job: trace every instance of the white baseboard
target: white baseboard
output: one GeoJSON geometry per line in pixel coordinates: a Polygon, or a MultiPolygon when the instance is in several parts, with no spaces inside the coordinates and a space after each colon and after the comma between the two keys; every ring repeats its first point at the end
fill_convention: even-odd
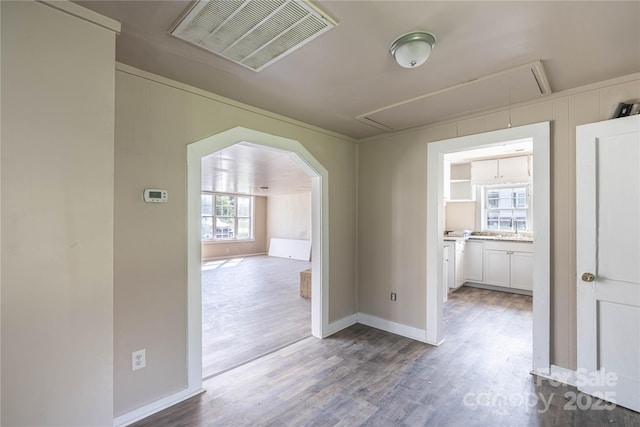
{"type": "Polygon", "coordinates": [[[381,330],[399,335],[419,341],[427,343],[425,330],[412,327],[363,313],[357,313],[357,319],[358,323],[376,328],[381,330]]]}
{"type": "Polygon", "coordinates": [[[152,415],[176,404],[186,400],[192,397],[205,392],[204,388],[194,391],[184,390],[163,398],[124,414],[114,419],[113,423],[114,427],[122,427],[127,426],[152,415]]]}
{"type": "Polygon", "coordinates": [[[532,371],[532,375],[533,374],[546,379],[567,385],[575,387],[577,383],[576,372],[570,369],[561,367],[555,365],[551,365],[550,369],[540,370],[536,370],[532,371]]]}
{"type": "Polygon", "coordinates": [[[221,257],[205,258],[202,259],[202,262],[219,261],[217,260],[231,259],[247,257],[266,256],[267,256],[267,252],[263,252],[261,253],[240,254],[238,255],[226,255],[221,257]]]}
{"type": "Polygon", "coordinates": [[[357,323],[357,317],[356,313],[346,317],[332,323],[328,325],[323,333],[323,339],[338,332],[344,329],[357,323]]]}

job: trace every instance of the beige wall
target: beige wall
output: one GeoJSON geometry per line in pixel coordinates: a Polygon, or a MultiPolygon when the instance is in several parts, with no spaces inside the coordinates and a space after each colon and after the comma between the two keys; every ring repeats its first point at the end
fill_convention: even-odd
{"type": "Polygon", "coordinates": [[[359,147],[358,205],[359,219],[359,278],[358,293],[359,311],[365,313],[421,329],[425,328],[426,239],[441,236],[426,236],[426,142],[506,128],[510,117],[512,125],[516,126],[551,120],[552,208],[552,252],[551,297],[552,327],[552,363],[567,368],[576,369],[575,224],[575,126],[607,119],[617,102],[640,98],[640,76],[634,75],[556,95],[541,101],[515,106],[510,110],[502,110],[418,129],[370,139],[359,147]],[[388,293],[393,290],[397,292],[397,302],[390,302],[388,293]]]}
{"type": "Polygon", "coordinates": [[[2,426],[49,426],[111,426],[113,411],[113,201],[114,81],[115,32],[40,3],[2,1],[2,35],[2,151],[1,155],[2,211],[1,269],[2,291],[1,330],[2,350],[2,426]]]}
{"type": "Polygon", "coordinates": [[[210,260],[220,258],[250,255],[263,254],[267,252],[267,197],[261,196],[255,196],[254,201],[254,240],[246,242],[235,242],[231,241],[221,242],[202,242],[202,260],[210,260]]]}
{"type": "Polygon", "coordinates": [[[444,229],[453,231],[458,230],[476,230],[475,222],[476,202],[449,202],[445,204],[444,209],[445,224],[444,229]]]}
{"type": "Polygon", "coordinates": [[[298,194],[274,195],[268,197],[267,222],[267,237],[269,243],[271,238],[295,239],[304,240],[311,240],[311,193],[300,193],[298,194]]]}
{"type": "Polygon", "coordinates": [[[192,88],[120,65],[116,77],[115,220],[115,410],[116,416],[186,388],[187,382],[186,365],[187,272],[186,145],[234,127],[240,126],[299,141],[328,171],[329,211],[329,321],[333,322],[356,312],[355,293],[355,203],[355,145],[348,139],[192,88]],[[166,188],[171,196],[167,204],[144,204],[139,197],[146,187],[166,188]],[[131,352],[143,348],[147,350],[147,368],[131,372],[131,352]]]}
{"type": "Polygon", "coordinates": [[[110,425],[113,413],[119,415],[186,388],[186,374],[186,144],[239,125],[300,141],[329,172],[329,322],[356,313],[356,264],[359,276],[359,311],[421,329],[425,324],[426,142],[506,127],[509,115],[514,126],[546,120],[552,120],[552,363],[575,369],[575,125],[606,119],[617,101],[640,98],[640,76],[608,82],[505,110],[373,139],[356,148],[348,139],[123,66],[116,73],[116,137],[115,160],[113,149],[114,33],[35,2],[1,2],[2,35],[1,204],[1,363],[2,425],[110,425]],[[168,189],[171,196],[168,204],[144,204],[141,199],[142,189],[156,186],[168,189]],[[147,349],[147,368],[131,372],[131,351],[147,349]],[[356,175],[358,169],[359,259],[356,263],[356,175]],[[388,301],[390,289],[398,293],[398,302],[388,301]]]}

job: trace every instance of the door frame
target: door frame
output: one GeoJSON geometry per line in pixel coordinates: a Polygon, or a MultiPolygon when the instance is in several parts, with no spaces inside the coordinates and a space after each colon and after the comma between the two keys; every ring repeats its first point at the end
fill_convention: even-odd
{"type": "Polygon", "coordinates": [[[543,375],[548,375],[550,371],[550,285],[551,278],[550,263],[550,212],[550,187],[551,177],[550,148],[550,121],[432,142],[427,143],[427,249],[426,338],[429,343],[438,345],[444,341],[443,332],[443,288],[437,284],[443,279],[442,264],[442,251],[444,186],[444,154],[468,150],[474,148],[502,145],[507,142],[530,137],[533,142],[534,161],[533,166],[533,219],[535,238],[533,243],[534,253],[533,292],[533,313],[532,372],[543,375]]]}
{"type": "Polygon", "coordinates": [[[311,330],[313,337],[324,338],[329,334],[328,319],[329,306],[328,291],[329,266],[328,245],[329,233],[328,196],[328,172],[302,144],[298,141],[242,127],[236,127],[189,144],[187,148],[187,277],[188,284],[187,349],[188,393],[196,393],[202,390],[202,354],[201,249],[200,221],[201,177],[201,158],[238,143],[248,143],[263,147],[289,152],[292,159],[311,177],[312,225],[311,254],[312,258],[311,297],[311,330]]]}

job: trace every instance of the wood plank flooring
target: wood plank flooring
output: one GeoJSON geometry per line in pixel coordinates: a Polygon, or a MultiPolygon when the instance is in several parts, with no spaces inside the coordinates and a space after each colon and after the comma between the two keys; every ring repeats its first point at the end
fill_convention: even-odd
{"type": "Polygon", "coordinates": [[[598,401],[590,401],[589,406],[572,404],[574,397],[583,403],[589,401],[571,387],[554,385],[530,375],[531,359],[531,297],[464,287],[451,295],[445,307],[445,341],[439,348],[361,325],[354,325],[324,340],[311,337],[205,381],[205,393],[139,422],[136,426],[452,426],[640,426],[640,414],[619,407],[611,410],[597,410],[598,401]]]}
{"type": "Polygon", "coordinates": [[[202,269],[203,378],[207,378],[304,338],[311,336],[311,315],[310,300],[299,296],[299,273],[311,267],[311,262],[264,256],[256,256],[205,262],[202,269]]]}

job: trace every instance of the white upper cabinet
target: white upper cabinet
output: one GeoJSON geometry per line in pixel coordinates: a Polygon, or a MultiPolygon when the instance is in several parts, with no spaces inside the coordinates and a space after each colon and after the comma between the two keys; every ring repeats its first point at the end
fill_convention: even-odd
{"type": "Polygon", "coordinates": [[[498,178],[498,162],[496,159],[475,161],[472,162],[472,182],[486,181],[494,180],[498,178]]]}
{"type": "Polygon", "coordinates": [[[445,161],[445,200],[454,201],[468,201],[475,200],[475,193],[471,181],[471,163],[459,164],[448,164],[445,161]],[[447,180],[447,175],[449,179],[447,180]]]}
{"type": "Polygon", "coordinates": [[[472,183],[483,183],[527,181],[531,180],[531,177],[528,156],[518,156],[518,157],[473,161],[471,164],[471,177],[472,183]]]}
{"type": "Polygon", "coordinates": [[[514,157],[508,158],[498,159],[498,171],[500,179],[523,178],[530,178],[529,170],[528,157],[526,156],[521,156],[519,157],[514,157]]]}

